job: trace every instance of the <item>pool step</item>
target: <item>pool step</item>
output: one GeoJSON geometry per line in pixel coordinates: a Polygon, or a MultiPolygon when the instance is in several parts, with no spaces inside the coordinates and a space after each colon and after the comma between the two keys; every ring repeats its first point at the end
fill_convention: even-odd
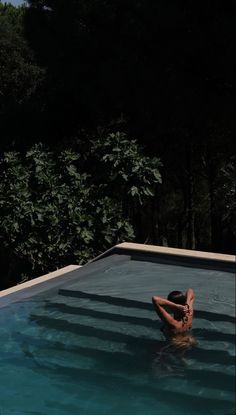
{"type": "MultiPolygon", "coordinates": [[[[21,332],[28,331],[28,337],[23,338],[23,334],[19,333],[16,344],[20,345],[28,363],[48,376],[65,377],[69,383],[76,383],[90,387],[105,389],[109,391],[109,387],[118,388],[121,392],[130,388],[130,393],[136,395],[140,394],[145,397],[157,396],[163,403],[168,402],[167,395],[176,400],[176,405],[181,405],[181,400],[187,402],[200,400],[205,406],[210,408],[214,399],[218,399],[219,405],[231,405],[233,377],[208,369],[209,364],[214,364],[219,353],[211,350],[207,351],[199,349],[194,351],[194,355],[197,359],[187,370],[182,362],[165,355],[161,356],[157,353],[163,346],[163,341],[152,337],[155,331],[152,325],[153,321],[147,317],[145,309],[143,307],[143,317],[130,315],[131,307],[126,309],[127,315],[115,313],[108,313],[94,301],[93,305],[97,308],[86,308],[90,303],[81,303],[82,309],[78,310],[78,303],[65,304],[61,302],[55,303],[55,297],[53,301],[46,302],[43,312],[31,314],[30,319],[32,324],[28,324],[21,332]],[[204,378],[196,367],[198,362],[202,362],[205,367],[204,378]],[[146,330],[150,331],[150,336],[140,336],[146,330]],[[124,319],[128,320],[126,325],[124,319]],[[150,388],[152,382],[154,386],[150,388]]],[[[226,353],[221,356],[231,359],[228,364],[235,360],[226,353]]],[[[117,305],[112,308],[117,310],[117,305]]]]}
{"type": "MultiPolygon", "coordinates": [[[[163,347],[163,338],[160,332],[160,322],[149,317],[155,313],[149,311],[151,305],[139,301],[129,300],[114,297],[69,290],[60,290],[60,295],[49,302],[45,306],[44,314],[36,317],[36,322],[42,326],[45,325],[63,332],[66,331],[71,334],[87,337],[94,337],[102,341],[112,342],[112,347],[115,347],[120,343],[131,349],[134,347],[147,349],[147,352],[152,352],[163,347]],[[140,302],[142,314],[136,315],[140,302]],[[129,307],[122,307],[125,303],[129,307]]],[[[232,341],[233,335],[229,333],[211,332],[211,343],[208,339],[208,331],[205,329],[205,336],[207,343],[202,335],[203,329],[198,337],[199,341],[199,346],[195,349],[194,354],[198,361],[211,366],[215,364],[218,359],[224,362],[223,371],[227,365],[231,367],[235,362],[232,350],[228,351],[225,347],[232,341]]]]}
{"type": "MultiPolygon", "coordinates": [[[[107,304],[119,306],[123,308],[134,308],[138,310],[147,310],[153,312],[153,307],[151,303],[151,296],[150,298],[150,302],[145,302],[121,297],[99,294],[90,293],[78,290],[66,289],[58,289],[58,295],[70,298],[86,299],[93,302],[107,303],[107,304]]],[[[236,321],[235,316],[227,314],[213,312],[209,311],[201,310],[195,310],[195,319],[207,320],[215,323],[220,322],[224,322],[232,324],[232,328],[234,328],[236,321]]]]}
{"type": "MultiPolygon", "coordinates": [[[[159,337],[155,338],[156,331],[150,335],[150,332],[144,336],[144,330],[142,326],[140,333],[128,324],[124,327],[120,325],[120,322],[116,323],[107,321],[101,321],[99,327],[99,319],[93,318],[88,321],[87,319],[78,321],[67,320],[68,316],[60,313],[55,316],[46,314],[38,315],[31,315],[31,320],[38,325],[45,335],[47,331],[50,336],[53,334],[55,338],[59,341],[67,339],[70,342],[83,346],[87,344],[89,348],[95,342],[105,350],[110,348],[115,351],[124,351],[136,353],[139,359],[145,358],[158,352],[166,345],[159,337]]],[[[211,368],[214,367],[219,360],[224,363],[218,366],[216,371],[231,374],[235,360],[234,356],[230,355],[227,350],[203,349],[201,345],[195,348],[191,356],[191,363],[195,369],[199,366],[211,368]]]]}
{"type": "Polygon", "coordinates": [[[204,387],[211,385],[220,390],[234,392],[233,378],[234,372],[229,374],[216,371],[213,366],[211,371],[206,366],[195,368],[188,365],[188,361],[184,360],[177,356],[169,356],[166,354],[161,355],[157,353],[148,355],[143,353],[138,350],[123,351],[106,350],[96,347],[92,347],[77,345],[71,345],[65,344],[54,339],[49,340],[20,334],[16,340],[20,339],[24,344],[23,352],[29,357],[33,357],[43,362],[50,362],[50,364],[57,364],[64,365],[75,368],[89,369],[104,372],[104,368],[110,372],[118,374],[122,376],[126,371],[128,378],[135,379],[140,375],[142,380],[147,375],[151,375],[160,380],[167,377],[172,377],[175,375],[182,377],[184,374],[184,380],[191,383],[193,381],[199,383],[204,387]]]}
{"type": "MultiPolygon", "coordinates": [[[[72,321],[83,321],[83,319],[87,319],[98,322],[103,320],[115,325],[121,323],[128,328],[133,326],[138,333],[142,330],[142,334],[144,328],[146,332],[149,327],[150,329],[151,338],[154,332],[159,332],[162,324],[155,316],[154,311],[151,315],[153,318],[140,316],[139,317],[128,314],[126,309],[126,315],[122,309],[123,314],[119,313],[121,312],[114,307],[112,313],[109,307],[107,312],[106,307],[101,310],[97,303],[91,308],[87,302],[83,308],[83,303],[73,302],[69,304],[68,303],[52,301],[53,302],[48,302],[45,308],[49,313],[65,315],[71,320],[71,316],[75,316],[72,321]]],[[[221,331],[203,328],[193,328],[192,332],[197,338],[206,339],[211,342],[227,342],[235,345],[235,333],[225,333],[221,331]]],[[[220,343],[220,347],[222,350],[222,346],[220,343]]]]}
{"type": "Polygon", "coordinates": [[[89,293],[77,290],[61,289],[58,290],[58,295],[66,297],[83,298],[89,299],[91,301],[98,301],[104,303],[110,304],[127,308],[134,308],[148,310],[152,310],[153,312],[153,307],[151,303],[144,302],[131,299],[124,298],[106,295],[100,294],[89,293]]]}
{"type": "MultiPolygon", "coordinates": [[[[159,323],[153,315],[152,305],[133,300],[119,299],[115,297],[76,292],[76,294],[63,290],[59,295],[46,302],[43,310],[38,313],[31,313],[32,331],[29,335],[35,334],[44,339],[43,343],[28,342],[30,346],[28,353],[29,357],[34,360],[40,369],[53,374],[66,375],[72,382],[77,373],[81,382],[93,383],[92,378],[96,378],[102,388],[107,388],[107,382],[116,384],[123,383],[137,392],[141,384],[144,390],[150,382],[150,375],[155,385],[155,394],[167,396],[167,393],[176,396],[178,405],[179,395],[183,399],[198,399],[210,406],[211,400],[216,399],[229,405],[233,399],[233,378],[231,368],[234,363],[234,358],[225,350],[206,349],[199,347],[194,350],[193,356],[189,361],[191,366],[186,368],[175,356],[161,355],[160,351],[163,347],[164,343],[160,336],[159,323]],[[214,366],[219,359],[225,363],[214,369],[214,366]]],[[[222,340],[227,340],[223,333],[222,340]]]]}
{"type": "Polygon", "coordinates": [[[150,362],[141,361],[134,356],[128,356],[122,353],[106,353],[93,349],[84,348],[69,350],[65,350],[57,343],[51,342],[42,342],[42,339],[38,339],[38,346],[36,339],[27,336],[23,339],[25,345],[28,344],[28,350],[24,349],[25,359],[20,359],[19,363],[11,358],[11,364],[19,368],[21,363],[23,368],[27,367],[27,361],[29,369],[44,374],[52,379],[64,379],[65,385],[78,385],[78,388],[88,387],[97,391],[104,390],[108,393],[115,390],[117,394],[121,396],[128,391],[133,396],[142,396],[143,399],[148,398],[154,398],[163,403],[168,402],[169,396],[174,404],[183,406],[200,402],[200,400],[206,411],[211,409],[214,400],[217,400],[217,405],[222,408],[227,408],[231,407],[234,393],[229,387],[231,379],[226,376],[216,378],[215,374],[204,372],[190,370],[188,372],[175,368],[171,373],[167,366],[163,368],[163,372],[160,371],[160,367],[156,366],[152,367],[152,372],[150,372],[150,362]],[[214,387],[209,389],[209,383],[214,387]],[[212,380],[211,376],[214,376],[214,384],[212,380]]]}

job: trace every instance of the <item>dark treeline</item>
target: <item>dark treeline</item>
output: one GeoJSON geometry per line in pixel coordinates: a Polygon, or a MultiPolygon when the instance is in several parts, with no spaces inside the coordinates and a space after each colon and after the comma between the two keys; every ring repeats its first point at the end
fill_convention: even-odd
{"type": "MultiPolygon", "coordinates": [[[[201,2],[150,0],[29,0],[27,6],[17,8],[0,3],[0,73],[1,177],[2,181],[0,207],[2,213],[0,243],[1,257],[4,261],[7,278],[6,286],[20,279],[22,275],[31,276],[74,261],[82,261],[123,239],[170,246],[234,254],[236,234],[235,211],[235,192],[236,182],[234,144],[236,132],[235,100],[236,96],[235,58],[236,48],[235,2],[222,0],[201,2]],[[52,220],[42,229],[32,221],[26,225],[19,222],[13,230],[9,224],[18,220],[16,204],[32,203],[32,211],[44,217],[43,206],[35,208],[36,194],[30,181],[40,188],[39,197],[48,199],[48,180],[40,178],[32,166],[40,159],[45,171],[49,169],[55,187],[61,186],[61,174],[69,188],[62,196],[69,201],[70,190],[86,192],[86,186],[95,186],[100,192],[94,194],[104,215],[105,198],[109,199],[108,215],[114,223],[106,236],[104,229],[97,230],[99,215],[81,225],[81,217],[76,219],[72,227],[68,215],[64,212],[71,233],[87,230],[91,235],[70,242],[62,254],[57,254],[56,242],[51,242],[53,255],[47,257],[36,247],[22,245],[32,232],[36,241],[44,231],[51,232],[52,220]],[[66,151],[67,161],[78,175],[87,175],[80,184],[68,181],[63,169],[66,151]],[[25,184],[28,196],[17,199],[22,190],[20,183],[7,193],[7,186],[22,175],[26,172],[25,184]],[[9,268],[8,259],[13,257],[14,265],[9,268]],[[12,211],[7,203],[14,199],[12,211]],[[76,251],[70,247],[76,243],[76,251]],[[95,236],[99,242],[94,246],[95,236]]],[[[30,215],[27,209],[20,213],[24,218],[30,215]]],[[[61,210],[53,198],[53,209],[61,210]]],[[[45,247],[50,245],[49,240],[44,240],[45,247]]],[[[58,239],[63,232],[58,228],[58,239]]],[[[63,243],[67,243],[65,233],[63,243]]]]}

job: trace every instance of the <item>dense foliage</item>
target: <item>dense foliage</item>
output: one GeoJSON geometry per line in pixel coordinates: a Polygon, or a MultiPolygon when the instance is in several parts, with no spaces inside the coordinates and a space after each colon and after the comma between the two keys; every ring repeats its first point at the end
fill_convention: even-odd
{"type": "Polygon", "coordinates": [[[81,154],[68,149],[58,153],[50,151],[40,144],[35,145],[25,155],[15,152],[5,153],[0,163],[0,245],[3,256],[8,256],[11,266],[2,285],[7,285],[9,279],[16,278],[20,279],[51,270],[69,263],[83,263],[120,241],[134,239],[134,230],[132,224],[132,214],[135,210],[135,206],[142,204],[153,194],[155,184],[160,182],[159,160],[143,156],[140,148],[135,141],[128,140],[124,134],[117,133],[89,140],[87,153],[81,154]],[[90,168],[91,164],[87,165],[88,157],[93,157],[96,170],[90,168]]]}
{"type": "Polygon", "coordinates": [[[28,43],[24,36],[24,26],[25,8],[16,8],[11,5],[2,5],[0,4],[0,110],[1,132],[1,150],[9,146],[8,140],[22,140],[21,131],[21,125],[27,122],[27,117],[30,117],[35,105],[32,99],[44,79],[44,69],[37,64],[34,58],[33,51],[28,47],[28,43]]]}
{"type": "Polygon", "coordinates": [[[82,261],[120,240],[133,238],[135,241],[218,252],[234,253],[236,239],[235,216],[235,169],[234,144],[236,131],[235,104],[236,100],[235,53],[236,26],[234,20],[236,9],[235,2],[229,0],[226,8],[224,0],[196,2],[129,0],[28,0],[28,5],[16,8],[0,2],[0,115],[2,168],[1,199],[1,261],[5,267],[6,285],[19,278],[20,274],[35,275],[42,271],[74,261],[82,261]],[[38,159],[48,172],[46,177],[41,177],[35,166],[38,159]],[[77,196],[81,194],[81,203],[74,219],[77,196]],[[50,234],[55,235],[48,253],[46,248],[50,234]],[[160,187],[159,159],[162,161],[160,187]],[[72,166],[73,173],[68,171],[67,166],[72,166]],[[77,224],[81,231],[75,233],[77,224]]]}

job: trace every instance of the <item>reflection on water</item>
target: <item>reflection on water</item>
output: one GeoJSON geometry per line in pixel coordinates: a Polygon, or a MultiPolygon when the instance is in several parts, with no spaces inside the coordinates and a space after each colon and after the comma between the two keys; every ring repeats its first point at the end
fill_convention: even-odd
{"type": "Polygon", "coordinates": [[[191,364],[191,359],[194,353],[193,348],[198,344],[196,339],[191,335],[188,334],[184,335],[179,335],[174,338],[169,340],[163,341],[163,346],[159,350],[155,352],[154,357],[152,363],[152,367],[153,373],[157,376],[162,378],[169,376],[184,376],[186,370],[191,364]]]}

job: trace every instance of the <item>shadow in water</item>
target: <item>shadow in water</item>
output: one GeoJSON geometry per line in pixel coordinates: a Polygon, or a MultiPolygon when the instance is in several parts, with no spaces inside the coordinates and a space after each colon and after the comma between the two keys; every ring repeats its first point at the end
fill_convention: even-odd
{"type": "Polygon", "coordinates": [[[213,341],[215,342],[220,341],[235,344],[235,335],[233,334],[227,333],[223,333],[219,331],[211,330],[210,330],[203,328],[202,329],[198,328],[194,329],[194,327],[191,331],[196,339],[201,339],[199,338],[209,341],[213,341]]]}
{"type": "Polygon", "coordinates": [[[199,370],[188,369],[185,373],[185,379],[190,380],[188,381],[193,381],[200,386],[208,388],[212,388],[216,389],[220,391],[222,390],[234,392],[235,391],[234,378],[233,376],[225,373],[218,372],[201,369],[199,370]]]}
{"type": "MultiPolygon", "coordinates": [[[[147,352],[152,352],[156,349],[159,349],[163,347],[164,342],[159,340],[153,339],[146,337],[139,337],[131,335],[131,334],[115,332],[105,329],[88,326],[77,323],[68,322],[67,320],[60,319],[56,319],[46,316],[31,315],[31,320],[35,322],[40,326],[53,329],[56,329],[62,332],[70,332],[78,335],[97,338],[114,342],[125,343],[128,349],[134,351],[141,348],[147,352]]],[[[228,352],[223,350],[203,349],[196,347],[191,351],[194,352],[194,359],[203,362],[213,363],[222,362],[227,365],[233,365],[235,361],[234,356],[231,356],[228,352]]]]}
{"type": "MultiPolygon", "coordinates": [[[[62,303],[47,303],[44,309],[49,309],[56,310],[62,313],[92,317],[96,319],[103,319],[116,322],[123,322],[145,327],[150,327],[154,330],[160,330],[162,323],[158,320],[153,320],[148,318],[131,316],[105,312],[96,310],[79,307],[72,306],[62,303]]],[[[210,341],[224,341],[229,342],[235,344],[235,338],[234,334],[227,333],[223,333],[219,331],[210,330],[204,329],[194,329],[193,327],[192,332],[196,338],[201,337],[202,339],[206,339],[210,341]]]]}
{"type": "Polygon", "coordinates": [[[213,414],[215,410],[220,410],[228,411],[232,410],[232,402],[217,398],[211,398],[197,394],[185,393],[184,390],[178,391],[172,389],[165,390],[159,382],[152,382],[145,379],[141,380],[115,374],[108,370],[108,373],[101,372],[96,370],[68,367],[55,364],[49,366],[46,362],[38,364],[38,369],[43,372],[50,373],[50,377],[54,374],[57,379],[61,379],[61,387],[64,389],[66,383],[71,382],[78,385],[78,392],[81,386],[82,389],[88,387],[97,391],[100,390],[102,394],[106,390],[106,400],[109,400],[109,396],[116,395],[127,399],[128,397],[133,395],[141,397],[145,399],[154,399],[157,403],[162,402],[167,405],[172,410],[181,410],[185,413],[189,413],[189,408],[191,408],[191,413],[195,413],[199,415],[204,415],[207,413],[213,414]]]}
{"type": "Polygon", "coordinates": [[[127,299],[118,297],[114,297],[107,295],[103,295],[91,293],[86,293],[86,292],[63,289],[60,289],[58,293],[60,295],[78,298],[84,298],[88,299],[92,301],[96,301],[105,303],[118,306],[129,308],[135,308],[149,310],[153,310],[153,305],[148,303],[135,300],[127,299]]]}
{"type": "Polygon", "coordinates": [[[232,316],[224,314],[220,314],[206,311],[200,310],[195,310],[195,317],[201,319],[205,319],[211,321],[223,321],[235,324],[236,320],[234,316],[232,316]]]}
{"type": "MultiPolygon", "coordinates": [[[[161,327],[161,323],[157,320],[153,320],[148,318],[140,317],[111,313],[89,309],[81,307],[76,307],[68,305],[61,303],[48,303],[44,308],[49,309],[57,310],[62,313],[87,316],[93,317],[97,319],[104,319],[117,322],[127,322],[133,324],[152,328],[157,329],[161,327]]],[[[156,315],[153,313],[154,317],[156,315]]]]}
{"type": "Polygon", "coordinates": [[[72,346],[64,344],[62,342],[43,339],[36,339],[32,338],[28,335],[23,335],[20,333],[15,337],[21,345],[22,350],[26,357],[32,358],[37,361],[38,358],[47,360],[50,360],[50,356],[58,356],[58,361],[60,361],[61,353],[63,353],[63,362],[67,357],[69,362],[74,361],[75,367],[77,361],[75,357],[83,357],[90,358],[94,361],[93,368],[100,371],[108,370],[111,373],[131,374],[133,376],[139,375],[141,380],[143,375],[151,374],[154,367],[155,373],[159,376],[167,375],[178,376],[181,372],[185,379],[199,386],[234,392],[234,377],[230,374],[204,369],[195,370],[189,367],[186,360],[181,357],[181,354],[168,353],[164,353],[162,357],[158,357],[158,353],[154,353],[152,344],[152,352],[141,349],[132,349],[129,354],[124,352],[109,350],[104,350],[82,346],[72,346]]]}
{"type": "MultiPolygon", "coordinates": [[[[154,356],[147,353],[145,357],[137,353],[127,355],[126,353],[101,350],[85,347],[64,345],[63,343],[50,340],[32,338],[19,332],[17,340],[22,342],[22,349],[24,353],[27,344],[26,359],[34,362],[30,364],[30,369],[38,374],[46,374],[53,382],[53,375],[58,386],[71,392],[71,386],[77,388],[79,400],[80,390],[87,390],[99,392],[106,391],[107,400],[113,394],[127,397],[133,395],[141,397],[145,400],[150,398],[168,405],[171,409],[180,409],[187,414],[190,406],[193,414],[195,409],[197,414],[214,413],[214,410],[232,411],[233,404],[230,400],[230,396],[221,400],[217,394],[215,399],[207,397],[207,388],[213,388],[219,390],[232,391],[233,377],[225,374],[204,370],[183,369],[182,374],[174,368],[173,373],[166,373],[165,377],[156,377],[150,369],[153,362],[154,356]],[[72,354],[77,354],[83,357],[90,357],[94,359],[94,364],[88,369],[76,367],[77,361],[72,354]],[[65,357],[60,361],[60,351],[68,353],[68,362],[74,362],[72,366],[67,366],[65,357]],[[183,379],[188,381],[189,387],[178,388],[183,379]],[[58,364],[55,360],[55,355],[59,351],[58,364]],[[174,384],[168,382],[169,378],[175,379],[174,384]],[[198,391],[204,391],[204,396],[199,395],[198,391]],[[50,356],[54,357],[50,363],[50,356]],[[168,390],[164,390],[168,384],[168,390]]],[[[25,360],[20,359],[20,364],[25,367],[25,360]]]]}
{"type": "Polygon", "coordinates": [[[151,339],[147,337],[134,336],[130,334],[117,332],[85,325],[78,323],[73,323],[66,320],[60,319],[56,319],[51,317],[34,315],[32,314],[30,317],[31,321],[35,322],[40,326],[58,330],[62,332],[68,332],[76,334],[82,336],[93,337],[114,342],[119,342],[129,344],[129,345],[134,343],[139,345],[139,347],[149,347],[151,343],[161,347],[164,341],[157,340],[153,338],[151,339]]]}
{"type": "MultiPolygon", "coordinates": [[[[73,297],[78,298],[85,298],[94,301],[103,302],[109,304],[130,308],[135,308],[149,310],[153,310],[153,306],[150,298],[150,304],[145,302],[117,297],[112,297],[112,296],[89,293],[78,291],[64,289],[60,289],[58,293],[63,296],[73,297]]],[[[206,319],[212,321],[225,321],[235,323],[235,317],[224,314],[219,314],[211,312],[199,310],[195,310],[195,317],[201,319],[206,319]]]]}

